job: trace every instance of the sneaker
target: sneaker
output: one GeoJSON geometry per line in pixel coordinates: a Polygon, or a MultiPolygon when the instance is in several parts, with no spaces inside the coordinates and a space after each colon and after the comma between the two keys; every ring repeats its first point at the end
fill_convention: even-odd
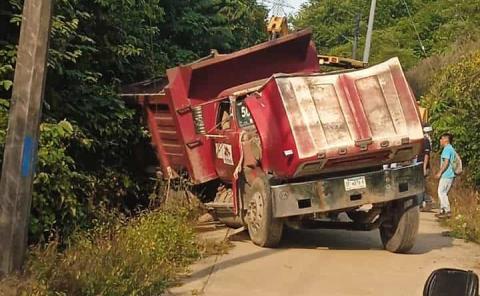
{"type": "Polygon", "coordinates": [[[435,216],[439,219],[447,219],[451,218],[451,212],[443,212],[438,214],[435,216]]]}
{"type": "Polygon", "coordinates": [[[425,204],[421,209],[422,212],[432,212],[433,206],[431,202],[424,202],[425,204]]]}
{"type": "Polygon", "coordinates": [[[439,218],[443,216],[445,216],[446,212],[444,209],[441,209],[439,213],[435,214],[435,217],[439,218]]]}

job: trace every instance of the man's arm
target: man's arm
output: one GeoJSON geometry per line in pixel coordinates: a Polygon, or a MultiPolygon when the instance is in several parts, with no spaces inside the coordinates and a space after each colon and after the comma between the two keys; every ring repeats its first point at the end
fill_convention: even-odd
{"type": "Polygon", "coordinates": [[[444,158],[443,162],[442,162],[439,172],[436,174],[436,178],[440,178],[442,174],[446,171],[449,165],[450,161],[450,159],[448,158],[444,158]]]}
{"type": "Polygon", "coordinates": [[[424,176],[427,176],[428,172],[428,165],[430,158],[430,156],[427,152],[424,156],[423,166],[424,176]]]}

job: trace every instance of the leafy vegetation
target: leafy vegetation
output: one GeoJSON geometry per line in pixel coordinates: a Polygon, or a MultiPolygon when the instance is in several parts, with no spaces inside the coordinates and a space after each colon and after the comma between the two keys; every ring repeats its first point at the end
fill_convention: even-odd
{"type": "MultiPolygon", "coordinates": [[[[48,70],[37,174],[35,178],[30,235],[32,242],[47,240],[53,236],[66,237],[78,228],[88,228],[96,215],[95,208],[101,204],[130,211],[149,203],[147,197],[154,185],[143,171],[134,151],[148,143],[148,138],[134,109],[127,107],[118,94],[119,86],[145,79],[162,76],[165,70],[180,63],[186,63],[208,54],[212,47],[222,52],[228,52],[266,39],[264,30],[265,9],[253,0],[153,0],[146,1],[126,0],[62,0],[55,3],[48,63],[48,70]]],[[[0,2],[0,99],[0,145],[0,167],[3,156],[9,99],[11,92],[22,5],[23,0],[9,0],[0,2]]]]}
{"type": "Polygon", "coordinates": [[[437,73],[429,90],[423,99],[423,103],[430,110],[431,116],[431,122],[437,137],[444,132],[450,132],[455,136],[454,144],[455,148],[462,157],[462,159],[471,169],[471,176],[476,186],[480,185],[480,170],[477,169],[480,165],[480,136],[478,132],[480,128],[480,53],[478,50],[462,57],[459,62],[447,66],[437,73]]]}
{"type": "MultiPolygon", "coordinates": [[[[480,19],[478,15],[480,8],[475,0],[460,1],[442,0],[389,0],[377,2],[370,62],[375,64],[393,56],[398,56],[404,67],[409,69],[425,57],[444,52],[450,48],[451,43],[455,42],[459,37],[468,38],[478,35],[480,19]]],[[[316,45],[320,52],[346,56],[352,56],[352,44],[354,36],[355,17],[358,13],[361,17],[360,32],[360,42],[357,53],[357,57],[361,57],[363,51],[369,8],[368,2],[357,0],[338,1],[332,0],[310,0],[292,20],[295,27],[301,28],[309,26],[313,28],[316,45]]]]}
{"type": "MultiPolygon", "coordinates": [[[[480,23],[478,1],[422,0],[413,0],[391,1],[377,2],[373,38],[371,62],[376,63],[397,55],[404,67],[412,69],[407,75],[415,92],[422,100],[422,104],[430,109],[431,121],[435,131],[435,136],[448,131],[456,136],[456,146],[468,166],[472,168],[471,175],[477,185],[480,184],[479,156],[480,140],[478,133],[480,128],[479,115],[479,65],[480,61],[479,40],[480,32],[478,28],[480,23]]],[[[313,27],[315,43],[319,51],[347,56],[351,55],[352,42],[355,24],[354,19],[357,14],[361,15],[361,37],[365,35],[369,6],[363,1],[354,0],[340,1],[329,0],[325,1],[309,0],[292,20],[296,27],[313,27]]],[[[361,43],[359,49],[364,48],[361,43]]]]}
{"type": "MultiPolygon", "coordinates": [[[[480,185],[480,176],[479,163],[480,159],[479,150],[480,139],[478,133],[480,127],[479,116],[479,101],[480,95],[478,78],[480,74],[480,51],[477,40],[469,43],[456,45],[451,52],[438,56],[434,56],[416,67],[411,74],[411,78],[422,77],[427,73],[431,78],[423,82],[422,88],[426,88],[426,93],[422,100],[422,104],[430,110],[430,121],[434,129],[434,138],[438,139],[439,135],[444,132],[451,132],[454,136],[454,147],[461,156],[464,163],[468,168],[465,174],[456,178],[454,185],[449,195],[452,204],[453,218],[445,222],[452,230],[451,235],[473,241],[480,242],[480,197],[478,189],[480,185]]],[[[431,195],[436,196],[437,181],[430,180],[428,188],[431,195]]],[[[434,170],[438,170],[439,163],[438,159],[433,159],[434,170]]]]}
{"type": "Polygon", "coordinates": [[[0,284],[7,291],[7,295],[34,295],[38,296],[57,295],[107,295],[111,296],[136,295],[159,295],[175,278],[176,274],[185,270],[187,266],[201,255],[202,243],[196,240],[193,231],[188,222],[186,212],[156,211],[142,214],[130,220],[119,214],[109,215],[91,231],[77,233],[72,239],[72,243],[64,252],[58,252],[58,242],[52,241],[45,247],[38,247],[32,250],[26,274],[29,279],[21,281],[15,277],[8,278],[0,284]]]}

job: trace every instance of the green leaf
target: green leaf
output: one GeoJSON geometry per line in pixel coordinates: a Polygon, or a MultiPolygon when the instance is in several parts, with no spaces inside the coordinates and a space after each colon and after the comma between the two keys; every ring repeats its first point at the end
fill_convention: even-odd
{"type": "Polygon", "coordinates": [[[0,82],[1,85],[3,86],[4,90],[8,91],[12,86],[13,84],[13,82],[9,80],[4,80],[0,82]]]}

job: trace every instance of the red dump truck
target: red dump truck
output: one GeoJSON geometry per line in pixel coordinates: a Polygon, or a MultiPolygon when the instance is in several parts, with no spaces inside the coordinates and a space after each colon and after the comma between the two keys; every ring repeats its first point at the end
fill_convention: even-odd
{"type": "Polygon", "coordinates": [[[274,247],[280,242],[284,226],[336,228],[355,230],[368,230],[379,228],[381,239],[386,249],[393,252],[408,252],[413,246],[419,223],[418,196],[424,192],[424,180],[422,166],[413,161],[423,148],[422,125],[414,96],[408,85],[398,59],[393,58],[383,63],[364,69],[322,73],[309,29],[230,54],[222,55],[216,54],[193,63],[168,70],[166,86],[160,91],[130,93],[143,108],[155,151],[164,176],[172,178],[185,171],[193,183],[203,184],[216,179],[231,194],[226,198],[217,199],[209,205],[223,213],[225,221],[247,228],[252,241],[259,246],[274,247]]]}

